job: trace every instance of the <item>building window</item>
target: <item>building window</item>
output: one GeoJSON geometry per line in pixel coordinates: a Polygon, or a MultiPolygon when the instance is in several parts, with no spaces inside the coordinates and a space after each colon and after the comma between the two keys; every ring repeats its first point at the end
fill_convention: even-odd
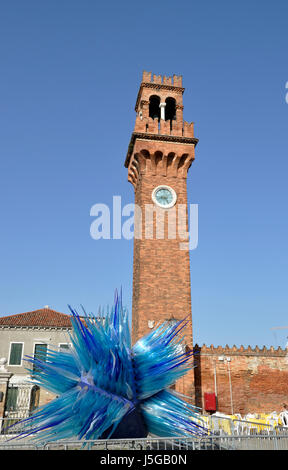
{"type": "Polygon", "coordinates": [[[59,345],[59,349],[60,353],[62,351],[66,352],[65,351],[69,350],[69,344],[67,343],[60,343],[59,345]]]}
{"type": "MultiPolygon", "coordinates": [[[[46,362],[47,354],[47,344],[41,343],[37,344],[35,344],[34,349],[34,359],[37,359],[41,361],[46,362]]],[[[41,370],[41,368],[34,363],[33,366],[33,372],[40,372],[41,370]]]]}
{"type": "Polygon", "coordinates": [[[18,366],[22,364],[22,357],[23,343],[11,343],[10,347],[9,364],[10,365],[14,365],[18,366]]]}
{"type": "Polygon", "coordinates": [[[7,392],[6,403],[5,407],[5,411],[17,411],[17,403],[18,391],[18,387],[13,387],[15,386],[11,387],[8,387],[7,392]]]}

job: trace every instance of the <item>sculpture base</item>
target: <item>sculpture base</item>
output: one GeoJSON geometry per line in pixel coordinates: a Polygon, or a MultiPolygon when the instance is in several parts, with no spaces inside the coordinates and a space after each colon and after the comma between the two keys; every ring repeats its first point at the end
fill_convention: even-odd
{"type": "MultiPolygon", "coordinates": [[[[140,412],[136,407],[134,410],[127,414],[123,418],[113,433],[108,439],[118,439],[147,438],[148,432],[140,412]]],[[[112,428],[112,426],[101,435],[100,439],[107,439],[112,428]]]]}

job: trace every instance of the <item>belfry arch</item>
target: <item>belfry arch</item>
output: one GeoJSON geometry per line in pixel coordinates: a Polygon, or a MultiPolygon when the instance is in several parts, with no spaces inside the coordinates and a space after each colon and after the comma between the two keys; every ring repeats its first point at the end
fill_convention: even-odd
{"type": "Polygon", "coordinates": [[[166,105],[165,110],[165,120],[167,121],[176,120],[176,101],[174,98],[170,97],[167,97],[165,101],[166,105]]]}
{"type": "Polygon", "coordinates": [[[156,119],[160,120],[160,97],[156,95],[152,95],[149,99],[149,117],[151,117],[153,119],[158,118],[156,119]]]}

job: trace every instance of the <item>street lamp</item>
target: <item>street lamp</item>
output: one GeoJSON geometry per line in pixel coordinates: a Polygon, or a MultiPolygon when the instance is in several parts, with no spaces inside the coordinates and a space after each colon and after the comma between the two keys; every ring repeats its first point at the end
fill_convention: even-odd
{"type": "Polygon", "coordinates": [[[232,388],[231,373],[230,366],[231,358],[226,356],[219,356],[218,360],[220,361],[224,361],[222,362],[227,363],[228,372],[229,382],[230,393],[231,409],[231,414],[234,415],[233,403],[232,388]]]}

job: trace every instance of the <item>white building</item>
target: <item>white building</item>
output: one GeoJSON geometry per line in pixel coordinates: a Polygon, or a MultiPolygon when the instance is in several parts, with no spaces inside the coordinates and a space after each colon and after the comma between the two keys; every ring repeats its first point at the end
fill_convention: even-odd
{"type": "Polygon", "coordinates": [[[33,375],[28,372],[27,368],[31,369],[32,366],[25,360],[25,356],[36,357],[44,360],[50,348],[67,348],[69,344],[69,336],[68,332],[72,329],[71,319],[71,315],[64,314],[50,309],[48,306],[38,310],[8,316],[0,317],[0,419],[7,421],[18,418],[23,418],[29,416],[35,407],[40,406],[50,401],[55,396],[30,382],[33,375]]]}

